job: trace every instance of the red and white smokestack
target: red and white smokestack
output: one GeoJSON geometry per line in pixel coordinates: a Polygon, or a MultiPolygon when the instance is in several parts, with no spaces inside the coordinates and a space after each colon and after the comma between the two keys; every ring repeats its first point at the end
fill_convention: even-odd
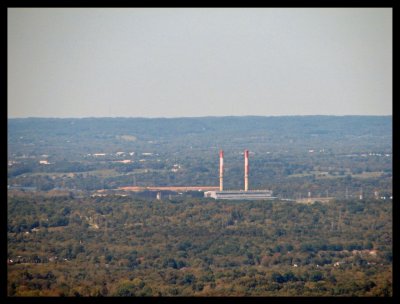
{"type": "Polygon", "coordinates": [[[224,163],[224,154],[223,150],[220,150],[220,155],[219,153],[220,159],[219,176],[220,183],[219,190],[222,191],[223,191],[223,179],[224,163]]]}
{"type": "Polygon", "coordinates": [[[249,150],[245,150],[244,152],[245,160],[245,177],[244,175],[245,181],[245,186],[244,190],[247,191],[248,191],[248,180],[249,168],[248,151],[249,150]]]}

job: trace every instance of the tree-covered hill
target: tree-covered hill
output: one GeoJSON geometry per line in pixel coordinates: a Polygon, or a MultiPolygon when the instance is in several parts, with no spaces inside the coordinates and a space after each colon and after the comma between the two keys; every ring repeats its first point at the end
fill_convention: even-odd
{"type": "Polygon", "coordinates": [[[338,200],[325,204],[317,203],[310,205],[278,201],[241,202],[219,201],[189,198],[157,201],[115,196],[74,199],[68,196],[25,196],[9,197],[8,244],[8,294],[18,296],[36,295],[65,296],[158,296],[210,296],[388,296],[392,294],[392,202],[375,200],[338,200]]]}

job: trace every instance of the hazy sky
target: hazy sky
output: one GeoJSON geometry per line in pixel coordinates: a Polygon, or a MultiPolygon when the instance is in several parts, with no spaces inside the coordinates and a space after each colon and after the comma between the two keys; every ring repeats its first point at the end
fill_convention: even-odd
{"type": "Polygon", "coordinates": [[[8,117],[171,117],[249,115],[392,115],[392,8],[298,8],[214,9],[72,8],[10,8],[8,12],[8,117]]]}

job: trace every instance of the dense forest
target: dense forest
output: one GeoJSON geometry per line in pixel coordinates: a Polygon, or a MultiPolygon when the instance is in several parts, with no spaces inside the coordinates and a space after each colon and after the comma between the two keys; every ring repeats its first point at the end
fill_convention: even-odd
{"type": "Polygon", "coordinates": [[[75,199],[67,195],[34,197],[17,195],[9,197],[8,246],[8,294],[18,296],[155,296],[195,295],[200,296],[222,295],[305,296],[392,296],[392,213],[391,202],[378,200],[337,200],[324,204],[319,202],[309,205],[283,201],[233,202],[190,198],[160,201],[118,196],[75,199]]]}
{"type": "Polygon", "coordinates": [[[392,296],[392,116],[325,116],[255,117],[215,117],[166,119],[120,118],[48,119],[8,119],[7,290],[8,296],[392,296]],[[218,186],[218,152],[221,148],[225,151],[225,189],[243,189],[243,149],[250,150],[250,189],[273,189],[275,199],[263,201],[237,201],[206,199],[201,191],[163,193],[158,200],[151,190],[134,193],[123,191],[118,187],[177,186],[218,186]]]}

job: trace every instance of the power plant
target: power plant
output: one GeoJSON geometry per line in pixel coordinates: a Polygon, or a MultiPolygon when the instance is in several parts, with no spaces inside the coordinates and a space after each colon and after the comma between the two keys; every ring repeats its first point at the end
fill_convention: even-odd
{"type": "Polygon", "coordinates": [[[227,191],[223,189],[224,165],[224,154],[223,150],[220,150],[219,155],[220,159],[219,166],[219,180],[220,184],[219,187],[219,191],[207,191],[204,193],[204,197],[209,198],[219,199],[240,200],[258,200],[273,199],[276,197],[272,197],[272,190],[249,190],[249,183],[248,179],[249,175],[249,151],[247,150],[244,151],[244,190],[229,190],[227,191]]]}

